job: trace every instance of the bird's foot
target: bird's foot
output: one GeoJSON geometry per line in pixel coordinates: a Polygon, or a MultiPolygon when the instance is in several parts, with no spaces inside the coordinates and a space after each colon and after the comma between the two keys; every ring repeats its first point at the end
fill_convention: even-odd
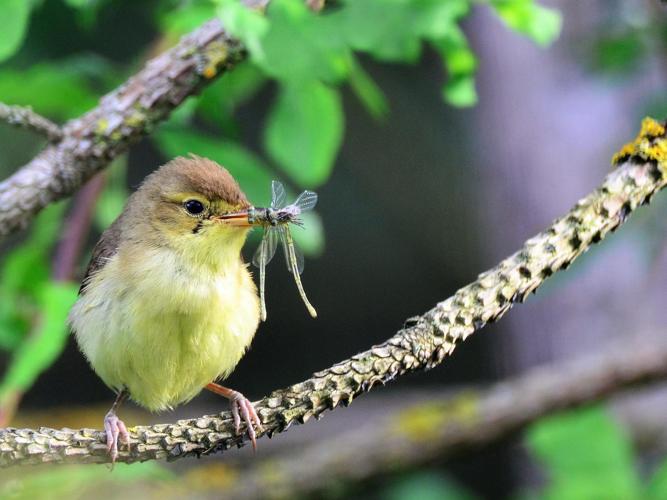
{"type": "Polygon", "coordinates": [[[109,411],[104,418],[104,427],[106,434],[106,438],[107,450],[113,465],[118,457],[118,441],[120,436],[122,442],[129,447],[130,439],[128,431],[123,421],[119,419],[113,411],[109,411]]]}
{"type": "Polygon", "coordinates": [[[235,430],[238,435],[240,431],[241,418],[247,426],[247,432],[252,444],[253,449],[255,452],[257,448],[256,439],[256,430],[262,432],[263,428],[259,417],[250,401],[242,394],[236,391],[231,391],[229,397],[235,430]]]}

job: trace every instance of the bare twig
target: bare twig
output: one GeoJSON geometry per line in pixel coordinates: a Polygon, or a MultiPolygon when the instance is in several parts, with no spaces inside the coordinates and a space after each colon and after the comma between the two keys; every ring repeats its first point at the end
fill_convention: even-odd
{"type": "Polygon", "coordinates": [[[101,99],[98,107],[79,118],[72,120],[63,126],[61,140],[43,150],[40,154],[14,174],[0,184],[0,237],[26,226],[36,213],[50,203],[70,195],[85,182],[128,148],[130,144],[149,132],[158,123],[168,117],[171,111],[217,76],[232,67],[246,55],[243,47],[226,33],[218,20],[212,20],[182,39],[175,47],[148,62],[142,70],[124,84],[101,99]]]}
{"type": "Polygon", "coordinates": [[[59,126],[46,118],[34,112],[31,107],[11,106],[0,102],[0,120],[5,121],[10,124],[19,127],[26,128],[46,137],[51,142],[58,142],[62,137],[62,131],[59,126]]]}
{"type": "Polygon", "coordinates": [[[249,467],[228,472],[243,478],[226,491],[229,498],[240,499],[267,498],[297,498],[316,495],[333,487],[339,488],[345,484],[356,484],[383,475],[412,469],[503,438],[548,414],[601,399],[635,385],[667,378],[667,338],[655,336],[638,342],[624,342],[600,353],[530,371],[518,378],[496,384],[485,390],[465,390],[454,396],[442,396],[414,405],[348,433],[320,441],[300,453],[293,453],[250,463],[249,467]]]}
{"type": "MultiPolygon", "coordinates": [[[[565,268],[582,253],[621,225],[635,208],[650,201],[651,197],[667,184],[667,143],[664,126],[647,118],[636,141],[625,146],[615,157],[618,167],[608,175],[600,187],[577,203],[573,209],[543,232],[528,240],[520,250],[421,316],[411,319],[405,327],[388,340],[314,375],[308,380],[274,392],[255,404],[267,436],[284,431],[294,423],[303,423],[342,403],[347,405],[357,396],[368,391],[376,384],[384,384],[403,374],[436,366],[463,340],[489,322],[497,320],[515,304],[522,301],[552,274],[565,268]]],[[[244,444],[244,437],[236,435],[229,413],[224,413],[165,424],[135,427],[131,433],[132,447],[119,453],[118,461],[129,462],[207,454],[244,444]]],[[[0,466],[30,463],[108,462],[103,433],[95,430],[12,429],[0,430],[0,466]]]]}

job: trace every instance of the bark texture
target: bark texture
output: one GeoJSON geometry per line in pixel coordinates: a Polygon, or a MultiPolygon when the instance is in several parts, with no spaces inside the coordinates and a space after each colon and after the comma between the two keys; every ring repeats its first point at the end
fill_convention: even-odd
{"type": "MultiPolygon", "coordinates": [[[[565,269],[575,258],[620,226],[637,207],[646,203],[667,184],[667,142],[664,125],[646,118],[636,139],[622,148],[614,157],[615,166],[599,188],[581,200],[567,213],[544,231],[525,242],[521,249],[421,316],[408,319],[404,328],[384,342],[315,374],[306,381],[275,391],[257,403],[256,408],[268,436],[284,431],[295,423],[302,423],[342,404],[347,405],[377,384],[384,384],[403,374],[436,366],[462,341],[489,322],[499,319],[515,304],[521,302],[555,272],[565,269]]],[[[220,414],[150,426],[137,426],[131,430],[131,449],[121,451],[117,461],[130,462],[208,454],[245,444],[245,437],[235,435],[229,412],[220,414]]],[[[8,429],[0,431],[0,466],[30,463],[108,462],[103,432],[90,429],[8,429]]]]}
{"type": "Polygon", "coordinates": [[[643,339],[640,344],[625,342],[596,354],[542,368],[534,369],[517,378],[499,383],[483,390],[474,389],[464,390],[454,396],[440,396],[401,410],[354,431],[318,442],[302,452],[261,460],[250,460],[247,468],[231,468],[229,474],[243,479],[234,482],[225,494],[234,499],[284,498],[315,498],[347,484],[357,484],[376,478],[418,468],[433,461],[446,459],[456,454],[497,441],[551,413],[595,401],[638,384],[665,379],[667,375],[667,337],[654,335],[643,339]]]}
{"type": "Polygon", "coordinates": [[[189,96],[197,93],[202,87],[245,57],[245,51],[238,41],[227,34],[219,20],[211,20],[184,38],[173,48],[149,61],[142,70],[117,89],[103,97],[96,108],[84,115],[67,123],[62,127],[59,141],[46,147],[40,154],[0,184],[0,238],[26,226],[37,212],[49,204],[70,195],[95,174],[128,148],[131,144],[151,131],[154,126],[165,118],[189,96]]]}

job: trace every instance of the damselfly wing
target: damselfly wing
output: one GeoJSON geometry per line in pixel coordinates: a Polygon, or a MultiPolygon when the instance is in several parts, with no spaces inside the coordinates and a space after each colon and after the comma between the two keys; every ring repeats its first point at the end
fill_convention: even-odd
{"type": "Polygon", "coordinates": [[[285,205],[286,194],[283,185],[275,179],[272,183],[272,200],[269,208],[255,208],[251,210],[250,216],[251,220],[262,225],[265,230],[262,239],[253,257],[252,262],[259,270],[261,318],[265,322],[267,315],[265,301],[265,268],[274,256],[279,242],[281,242],[288,270],[293,276],[300,295],[310,314],[314,319],[317,315],[316,310],[310,303],[304,291],[300,276],[303,271],[304,263],[303,254],[294,243],[290,230],[289,224],[303,225],[300,216],[303,212],[313,209],[317,202],[317,193],[310,191],[303,191],[292,204],[285,205]]]}

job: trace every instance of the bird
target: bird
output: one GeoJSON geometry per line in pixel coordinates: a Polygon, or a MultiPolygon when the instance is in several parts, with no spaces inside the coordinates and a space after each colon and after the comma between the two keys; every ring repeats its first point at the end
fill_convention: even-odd
{"type": "Polygon", "coordinates": [[[239,185],[229,172],[214,161],[194,155],[175,158],[148,175],[135,192],[130,195],[120,215],[103,233],[95,246],[75,303],[69,313],[68,321],[80,349],[94,371],[117,396],[104,421],[107,448],[113,464],[118,456],[119,443],[129,446],[129,432],[116,412],[126,398],[153,412],[171,409],[190,400],[204,388],[229,399],[237,435],[243,419],[254,448],[257,433],[263,430],[260,418],[249,400],[239,392],[216,383],[230,374],[248,348],[259,326],[260,308],[257,288],[240,253],[252,224],[245,215],[251,206],[239,185]]]}

